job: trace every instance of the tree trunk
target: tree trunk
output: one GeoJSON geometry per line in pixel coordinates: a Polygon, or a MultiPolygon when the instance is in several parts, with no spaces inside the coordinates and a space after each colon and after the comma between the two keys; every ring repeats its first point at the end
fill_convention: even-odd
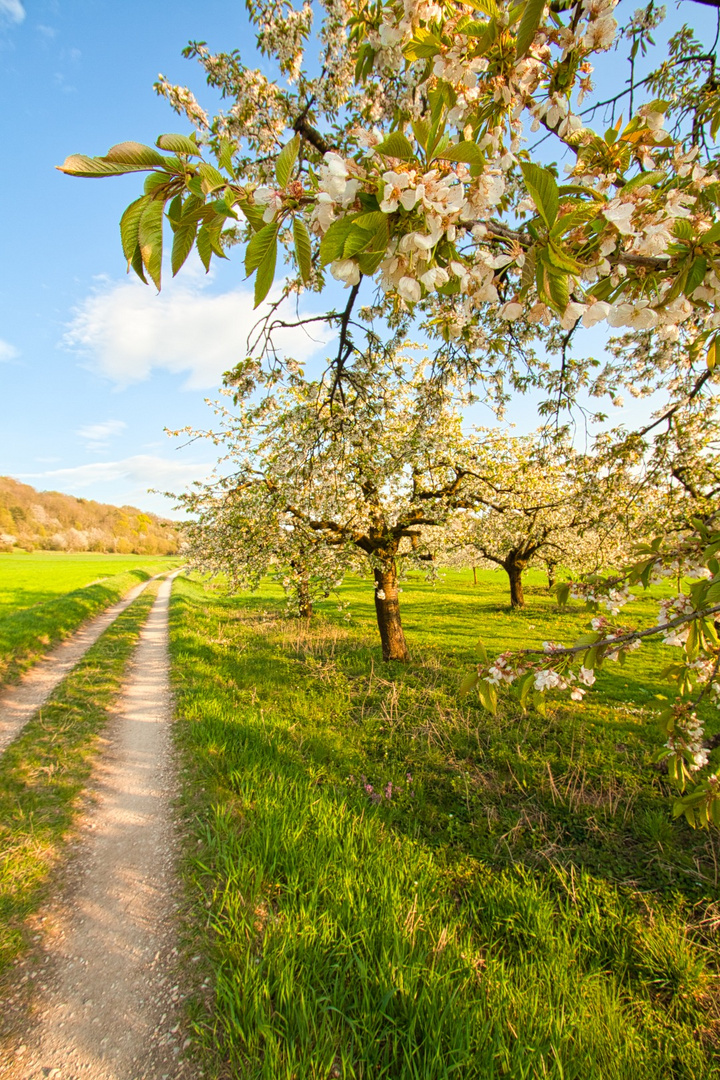
{"type": "Polygon", "coordinates": [[[547,569],[548,587],[549,590],[552,590],[554,586],[556,581],[556,577],[555,573],[556,569],[556,563],[552,562],[548,562],[546,565],[547,569]]]}
{"type": "Polygon", "coordinates": [[[474,585],[477,585],[477,569],[474,565],[472,568],[473,573],[474,585]]]}
{"type": "Polygon", "coordinates": [[[377,568],[374,572],[376,586],[375,593],[375,604],[377,621],[381,639],[383,660],[387,661],[394,660],[407,663],[410,658],[401,623],[398,597],[397,578],[395,561],[393,560],[381,569],[377,568]]]}
{"type": "Polygon", "coordinates": [[[309,575],[304,575],[299,581],[297,590],[298,616],[304,619],[309,619],[313,613],[313,605],[310,588],[309,575]]]}
{"type": "Polygon", "coordinates": [[[522,582],[522,574],[524,567],[520,565],[513,559],[508,559],[505,565],[505,568],[509,578],[510,584],[511,606],[515,608],[523,607],[525,603],[522,582]]]}

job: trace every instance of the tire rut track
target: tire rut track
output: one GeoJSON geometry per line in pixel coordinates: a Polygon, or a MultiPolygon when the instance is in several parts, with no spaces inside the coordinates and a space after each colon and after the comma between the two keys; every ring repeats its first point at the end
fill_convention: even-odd
{"type": "Polygon", "coordinates": [[[159,1080],[195,1080],[199,1072],[182,1059],[181,1013],[183,994],[177,978],[176,926],[179,889],[175,865],[176,839],[172,808],[176,785],[170,726],[172,716],[168,648],[168,608],[173,575],[163,581],[133,657],[119,705],[107,731],[108,746],[101,756],[92,788],[96,798],[84,824],[84,837],[68,868],[66,885],[46,920],[53,928],[41,946],[42,984],[24,1034],[14,1040],[6,1080],[159,1080]]]}

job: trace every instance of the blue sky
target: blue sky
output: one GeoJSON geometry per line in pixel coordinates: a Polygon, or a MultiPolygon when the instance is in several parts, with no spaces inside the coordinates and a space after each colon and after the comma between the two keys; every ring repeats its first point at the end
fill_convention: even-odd
{"type": "MultiPolygon", "coordinates": [[[[244,356],[244,340],[253,315],[239,251],[206,278],[199,264],[191,264],[172,282],[167,274],[161,295],[126,275],[117,225],[124,207],[139,193],[140,181],[133,177],[94,181],[69,178],[53,169],[70,153],[102,154],[114,143],[130,139],[152,143],[161,132],[189,129],[151,89],[160,71],[175,83],[190,85],[209,111],[220,105],[204,84],[200,67],[180,55],[189,39],[206,40],[214,51],[240,48],[246,56],[254,45],[242,3],[134,0],[0,0],[0,84],[4,108],[0,214],[5,264],[4,287],[0,296],[0,473],[22,478],[34,486],[167,512],[171,503],[147,492],[148,487],[176,490],[209,472],[216,456],[210,444],[176,445],[163,432],[164,427],[207,426],[212,418],[203,399],[215,396],[222,372],[244,356]]],[[[709,39],[714,30],[714,11],[686,2],[681,13],[709,39]]],[[[293,341],[292,354],[303,360],[313,346],[293,341]]],[[[619,73],[610,64],[608,86],[619,73]]]]}

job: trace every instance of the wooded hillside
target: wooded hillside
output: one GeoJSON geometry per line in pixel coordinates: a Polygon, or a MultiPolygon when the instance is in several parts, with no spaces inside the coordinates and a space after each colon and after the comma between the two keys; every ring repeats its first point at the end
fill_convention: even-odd
{"type": "Polygon", "coordinates": [[[112,552],[126,554],[175,554],[179,549],[179,534],[172,522],[130,506],[118,507],[51,491],[40,492],[9,477],[0,477],[0,551],[7,551],[17,547],[27,550],[41,549],[52,550],[112,552]]]}

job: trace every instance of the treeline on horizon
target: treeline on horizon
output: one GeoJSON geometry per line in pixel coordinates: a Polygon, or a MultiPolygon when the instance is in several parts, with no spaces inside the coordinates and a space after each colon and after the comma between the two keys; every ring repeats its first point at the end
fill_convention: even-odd
{"type": "Polygon", "coordinates": [[[29,551],[39,550],[154,555],[174,555],[179,549],[180,535],[173,522],[130,506],[117,507],[52,491],[42,492],[8,477],[0,477],[0,553],[19,549],[29,551]]]}

